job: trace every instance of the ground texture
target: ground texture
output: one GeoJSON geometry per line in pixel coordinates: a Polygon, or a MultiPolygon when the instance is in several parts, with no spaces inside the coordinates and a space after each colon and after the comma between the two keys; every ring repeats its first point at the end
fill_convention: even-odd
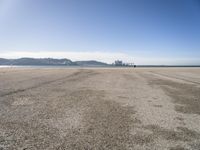
{"type": "Polygon", "coordinates": [[[48,69],[2,68],[0,71],[0,149],[5,150],[22,149],[39,150],[49,149],[55,150],[73,149],[120,150],[126,149],[129,150],[160,150],[185,150],[189,149],[200,150],[200,68],[139,68],[135,69],[131,68],[124,69],[120,68],[114,69],[94,69],[48,69]]]}

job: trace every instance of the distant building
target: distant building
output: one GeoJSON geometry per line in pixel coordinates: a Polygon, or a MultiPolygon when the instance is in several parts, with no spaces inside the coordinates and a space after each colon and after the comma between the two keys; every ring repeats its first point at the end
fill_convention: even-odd
{"type": "Polygon", "coordinates": [[[115,62],[115,66],[123,66],[123,62],[119,60],[116,60],[115,62]]]}
{"type": "Polygon", "coordinates": [[[124,62],[120,60],[116,60],[113,64],[113,65],[118,66],[131,67],[135,67],[137,66],[133,64],[135,63],[122,63],[124,62]]]}

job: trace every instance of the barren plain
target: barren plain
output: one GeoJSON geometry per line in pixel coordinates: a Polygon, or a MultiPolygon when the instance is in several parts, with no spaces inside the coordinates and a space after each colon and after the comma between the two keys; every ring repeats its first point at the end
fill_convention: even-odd
{"type": "Polygon", "coordinates": [[[15,149],[24,150],[42,150],[46,149],[55,150],[73,149],[88,150],[92,149],[101,150],[185,150],[189,149],[194,150],[200,150],[200,68],[95,68],[59,68],[49,68],[43,69],[35,68],[0,68],[0,149],[11,150],[15,149]]]}

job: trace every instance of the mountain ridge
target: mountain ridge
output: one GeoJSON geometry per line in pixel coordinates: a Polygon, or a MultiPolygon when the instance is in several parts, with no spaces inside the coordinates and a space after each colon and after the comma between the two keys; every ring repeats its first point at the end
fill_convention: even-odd
{"type": "Polygon", "coordinates": [[[71,66],[107,66],[108,64],[103,62],[95,61],[97,60],[80,61],[71,61],[70,59],[64,58],[60,59],[48,58],[34,58],[24,57],[22,58],[14,59],[10,59],[0,58],[0,65],[54,65],[71,66]]]}

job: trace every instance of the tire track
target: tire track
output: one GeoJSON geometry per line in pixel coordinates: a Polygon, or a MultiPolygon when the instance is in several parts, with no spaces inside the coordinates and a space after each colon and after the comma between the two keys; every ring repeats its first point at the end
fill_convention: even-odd
{"type": "Polygon", "coordinates": [[[10,95],[19,93],[24,92],[28,90],[36,89],[37,88],[51,84],[56,82],[63,81],[62,84],[66,83],[66,81],[75,81],[80,78],[80,79],[84,79],[90,75],[92,75],[97,74],[93,72],[88,70],[84,71],[86,70],[79,70],[79,71],[67,76],[53,80],[48,81],[37,84],[37,85],[26,88],[14,90],[6,93],[1,94],[0,97],[10,96],[8,95],[10,95]]]}
{"type": "Polygon", "coordinates": [[[149,71],[151,74],[159,76],[163,76],[169,78],[176,79],[188,82],[195,84],[196,84],[200,85],[200,82],[192,81],[184,78],[178,77],[176,77],[168,75],[161,73],[156,73],[152,71],[149,71]]]}

